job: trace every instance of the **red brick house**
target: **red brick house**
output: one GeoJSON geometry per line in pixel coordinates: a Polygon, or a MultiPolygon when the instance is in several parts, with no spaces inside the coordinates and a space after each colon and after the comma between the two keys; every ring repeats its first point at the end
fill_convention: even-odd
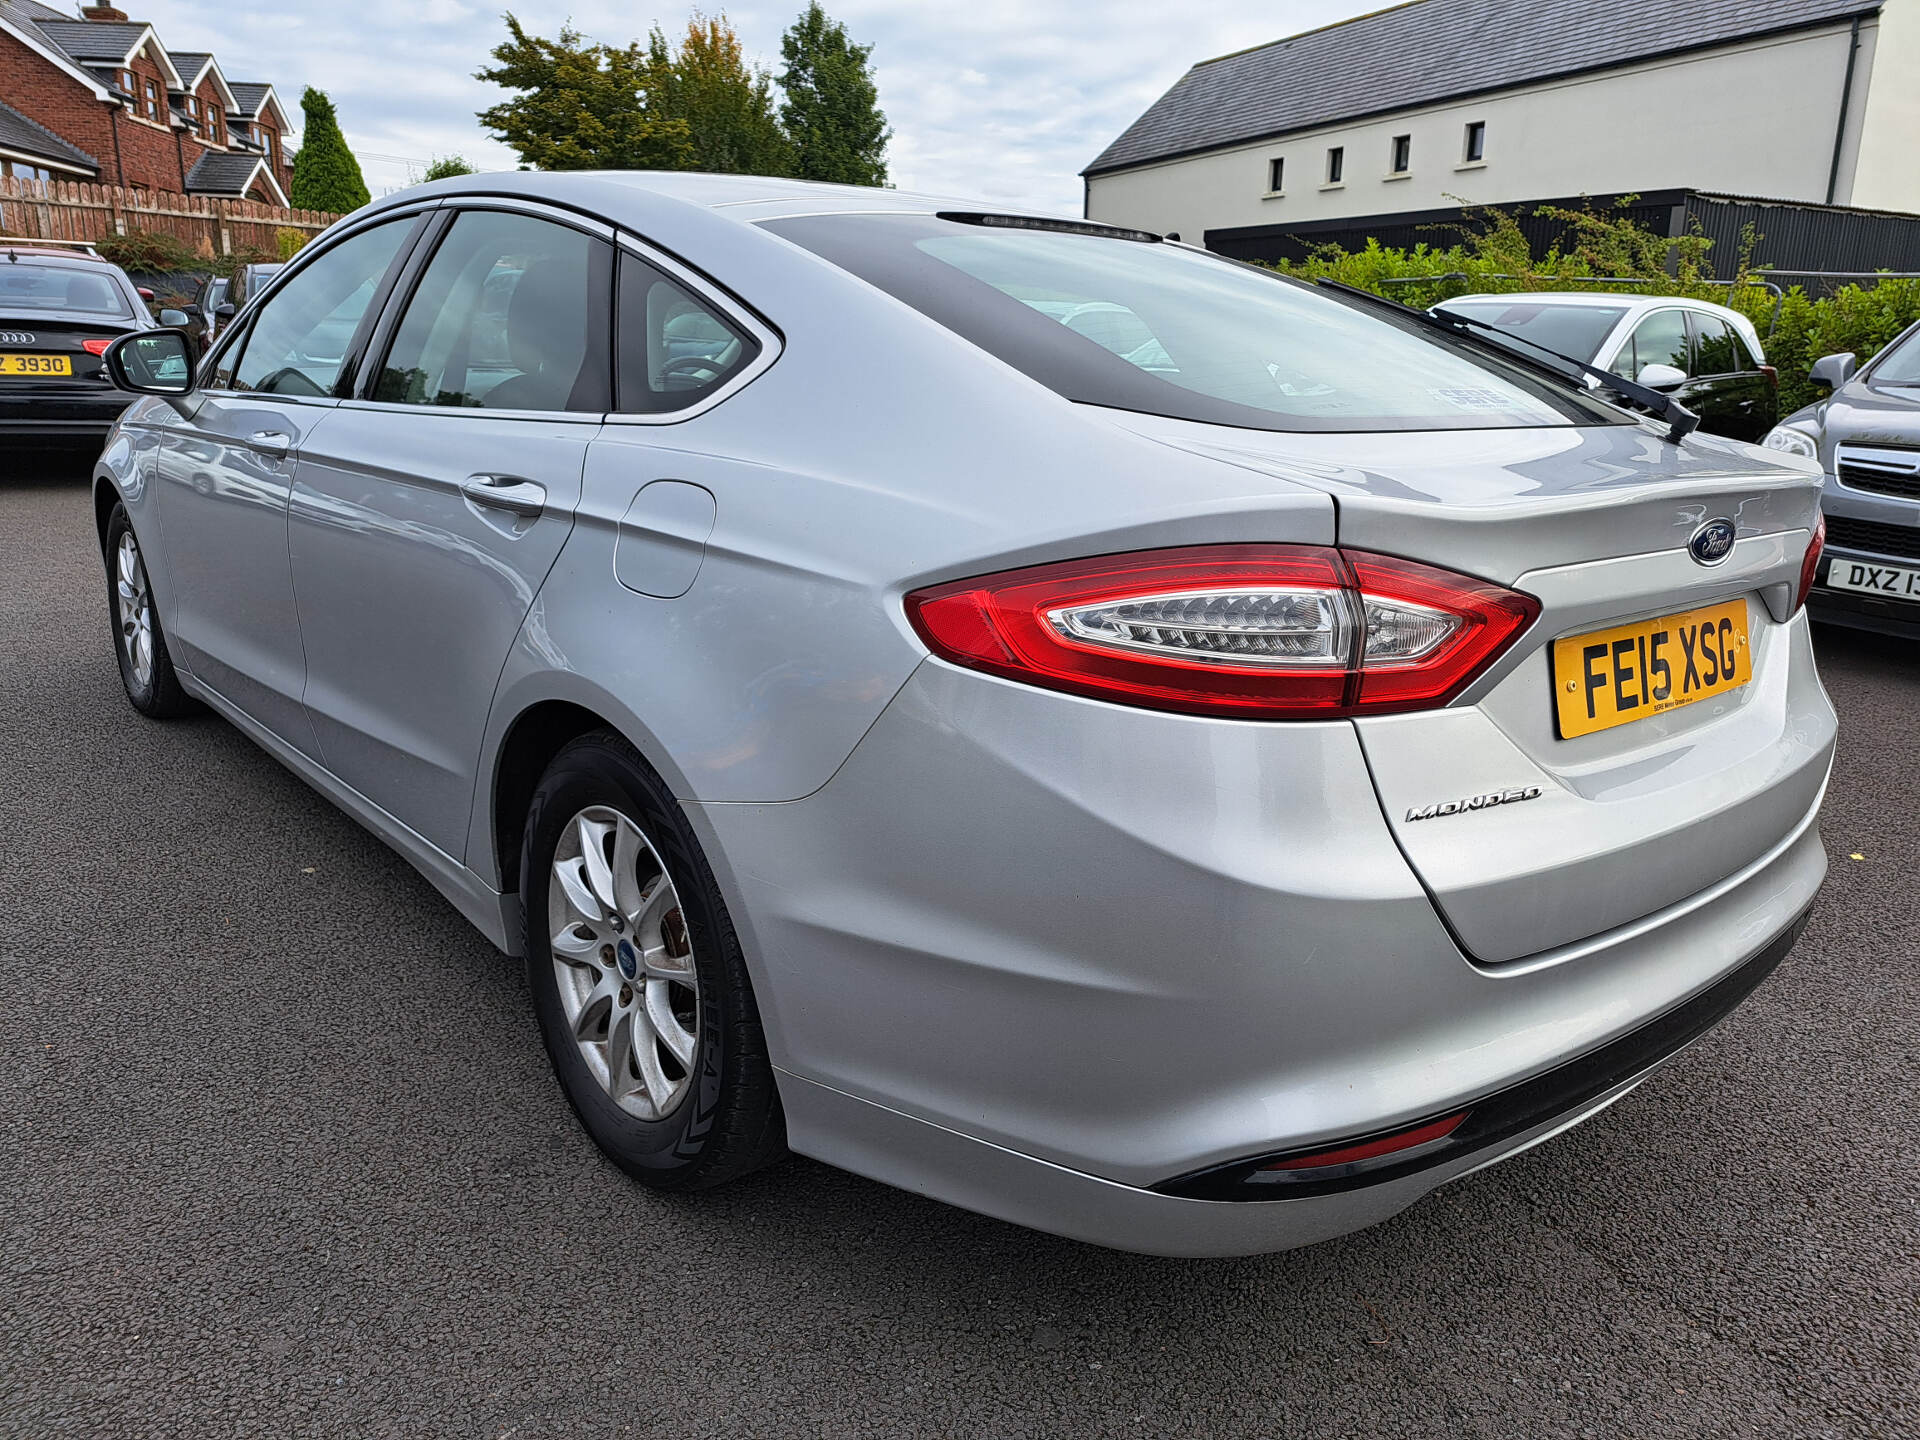
{"type": "Polygon", "coordinates": [[[0,175],[93,182],[169,192],[246,198],[286,207],[291,174],[286,117],[271,84],[229,81],[213,54],[167,51],[151,27],[108,5],[89,5],[75,17],[34,0],[0,0],[0,175]]]}

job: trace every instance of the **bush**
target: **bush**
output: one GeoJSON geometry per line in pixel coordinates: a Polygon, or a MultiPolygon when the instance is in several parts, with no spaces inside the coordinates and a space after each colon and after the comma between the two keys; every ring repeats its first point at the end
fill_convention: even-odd
{"type": "Polygon", "coordinates": [[[282,263],[291,260],[308,241],[311,237],[306,231],[289,227],[276,228],[275,236],[278,258],[282,263]]]}
{"type": "Polygon", "coordinates": [[[180,238],[161,232],[134,229],[123,235],[109,235],[98,241],[95,248],[102,257],[130,272],[163,273],[197,268],[199,262],[193,246],[180,238]]]}
{"type": "Polygon", "coordinates": [[[1717,280],[1707,258],[1713,242],[1702,234],[1670,238],[1605,212],[1544,207],[1535,213],[1567,223],[1563,242],[1536,260],[1514,214],[1494,209],[1465,211],[1461,225],[1433,227],[1438,231],[1453,230],[1461,237],[1452,245],[1391,248],[1372,240],[1359,252],[1324,246],[1300,262],[1277,262],[1270,267],[1309,280],[1327,278],[1422,308],[1461,294],[1561,290],[1590,292],[1605,289],[1604,280],[1643,282],[1620,287],[1635,294],[1703,299],[1730,306],[1752,319],[1780,376],[1780,412],[1783,417],[1827,393],[1806,378],[1812,364],[1826,354],[1852,350],[1862,363],[1920,317],[1920,280],[1887,279],[1870,286],[1851,284],[1817,299],[1796,285],[1777,301],[1749,260],[1760,236],[1748,232],[1725,280],[1717,280]]]}

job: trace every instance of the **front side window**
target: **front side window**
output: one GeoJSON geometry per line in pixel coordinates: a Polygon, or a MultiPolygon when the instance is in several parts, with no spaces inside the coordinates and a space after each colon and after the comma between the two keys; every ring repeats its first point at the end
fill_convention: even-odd
{"type": "Polygon", "coordinates": [[[628,253],[620,261],[617,343],[618,409],[626,413],[665,413],[689,407],[736,375],[760,353],[758,342],[663,272],[628,253]]]}
{"type": "Polygon", "coordinates": [[[1875,385],[1910,386],[1920,385],[1920,328],[1916,328],[1895,342],[1873,362],[1870,380],[1875,385]]]}
{"type": "Polygon", "coordinates": [[[1476,343],[1457,340],[1412,317],[1344,301],[1323,290],[1183,247],[1103,235],[992,226],[932,215],[839,216],[773,219],[760,223],[895,296],[1069,400],[1183,419],[1284,431],[1385,431],[1624,423],[1626,418],[1578,392],[1539,378],[1476,343]]]}
{"type": "Polygon", "coordinates": [[[1409,134],[1392,138],[1390,154],[1390,171],[1394,174],[1408,173],[1410,167],[1410,156],[1411,138],[1409,134]]]}
{"type": "Polygon", "coordinates": [[[1612,368],[1613,372],[1629,379],[1637,378],[1646,366],[1654,364],[1669,366],[1685,373],[1689,372],[1688,345],[1684,312],[1676,309],[1654,311],[1640,321],[1616,358],[1612,368]]]}
{"type": "Polygon", "coordinates": [[[233,388],[269,394],[320,397],[332,394],[359,326],[388,269],[416,222],[411,216],[365,229],[329,248],[304,267],[256,315],[233,373],[233,388]]]}
{"type": "Polygon", "coordinates": [[[1342,184],[1344,165],[1344,147],[1331,147],[1327,153],[1326,184],[1342,184]]]}
{"type": "Polygon", "coordinates": [[[605,317],[610,308],[611,246],[568,226],[511,212],[470,210],[456,217],[420,278],[397,329],[371,398],[400,404],[556,412],[603,412],[608,409],[608,362],[605,317]]]}

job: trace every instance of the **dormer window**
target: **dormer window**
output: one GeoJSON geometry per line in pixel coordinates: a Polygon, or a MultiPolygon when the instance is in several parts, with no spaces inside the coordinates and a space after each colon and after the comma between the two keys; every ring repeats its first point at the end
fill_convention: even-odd
{"type": "Polygon", "coordinates": [[[143,109],[147,118],[157,123],[160,119],[161,109],[158,83],[152,79],[145,79],[143,109]]]}

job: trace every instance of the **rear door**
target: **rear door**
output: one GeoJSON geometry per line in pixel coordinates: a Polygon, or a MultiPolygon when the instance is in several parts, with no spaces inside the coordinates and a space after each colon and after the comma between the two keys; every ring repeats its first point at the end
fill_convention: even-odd
{"type": "Polygon", "coordinates": [[[1693,341],[1693,382],[1685,389],[1684,402],[1701,414],[1703,429],[1742,440],[1759,441],[1774,424],[1777,410],[1775,384],[1760,368],[1736,330],[1720,317],[1703,311],[1688,311],[1693,341]]]}
{"type": "Polygon", "coordinates": [[[478,754],[491,700],[510,646],[573,524],[587,450],[610,406],[612,229],[541,208],[487,204],[442,212],[380,330],[357,396],[344,402],[303,461],[291,506],[290,554],[306,656],[305,704],[328,769],[425,839],[456,858],[463,853],[478,754]]]}
{"type": "Polygon", "coordinates": [[[166,614],[170,638],[190,672],[298,749],[313,751],[301,704],[304,665],[287,553],[287,505],[296,469],[306,445],[337,404],[334,394],[355,334],[372,319],[376,298],[416,226],[417,216],[403,216],[364,229],[319,252],[205,373],[192,415],[170,409],[160,448],[153,502],[159,517],[170,600],[166,614]]]}

